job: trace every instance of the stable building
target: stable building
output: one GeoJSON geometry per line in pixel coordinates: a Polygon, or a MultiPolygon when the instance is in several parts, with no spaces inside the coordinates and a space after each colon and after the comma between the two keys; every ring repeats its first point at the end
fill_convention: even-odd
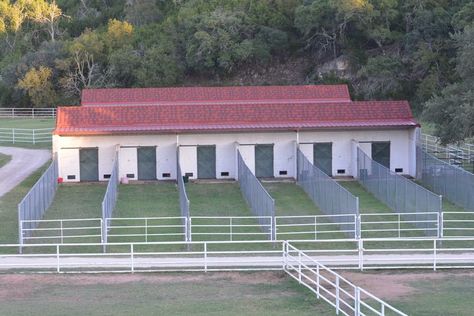
{"type": "Polygon", "coordinates": [[[66,182],[89,181],[106,181],[110,176],[114,159],[118,154],[119,177],[131,180],[176,180],[178,160],[184,174],[193,179],[235,179],[237,175],[237,149],[241,153],[244,160],[258,178],[296,178],[296,151],[298,147],[317,166],[331,176],[356,176],[354,144],[362,148],[369,156],[397,173],[414,176],[416,168],[416,138],[419,125],[413,117],[407,101],[351,101],[346,85],[313,85],[308,86],[231,87],[213,88],[90,89],[83,91],[81,106],[59,107],[53,138],[53,149],[58,158],[60,176],[66,182]]]}

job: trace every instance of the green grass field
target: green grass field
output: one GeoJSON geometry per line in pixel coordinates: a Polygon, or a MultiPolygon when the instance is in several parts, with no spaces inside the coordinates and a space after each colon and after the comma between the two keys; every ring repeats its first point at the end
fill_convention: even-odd
{"type": "Polygon", "coordinates": [[[9,155],[7,155],[0,153],[0,168],[7,164],[11,159],[11,156],[9,155]]]}
{"type": "Polygon", "coordinates": [[[428,278],[424,280],[423,279],[411,282],[410,285],[415,289],[414,293],[399,300],[394,302],[394,304],[410,315],[423,316],[468,316],[473,315],[474,307],[474,300],[471,299],[474,292],[474,277],[472,273],[468,275],[458,275],[451,272],[448,276],[440,279],[437,278],[433,279],[428,278]]]}
{"type": "Polygon", "coordinates": [[[0,282],[10,290],[0,291],[0,309],[3,315],[172,315],[224,315],[228,316],[253,315],[273,315],[277,316],[292,315],[318,315],[322,316],[335,315],[335,311],[331,306],[315,297],[311,292],[282,273],[224,273],[190,274],[81,275],[0,275],[0,282]]]}
{"type": "Polygon", "coordinates": [[[25,119],[27,118],[21,119],[0,118],[0,128],[7,128],[30,129],[53,128],[55,124],[55,119],[25,119]]]}
{"type": "Polygon", "coordinates": [[[114,217],[127,217],[131,218],[136,217],[162,217],[166,216],[173,217],[180,216],[179,197],[175,182],[158,182],[157,183],[137,184],[119,185],[119,193],[116,208],[114,212],[114,217]]]}
{"type": "Polygon", "coordinates": [[[252,215],[241,193],[238,183],[234,182],[211,183],[199,182],[197,183],[190,183],[186,184],[186,189],[188,197],[190,201],[191,216],[252,216],[252,215]]]}

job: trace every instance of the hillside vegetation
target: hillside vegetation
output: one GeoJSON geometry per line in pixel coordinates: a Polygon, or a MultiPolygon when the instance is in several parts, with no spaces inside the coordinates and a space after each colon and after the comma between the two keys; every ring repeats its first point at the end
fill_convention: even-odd
{"type": "Polygon", "coordinates": [[[43,107],[78,103],[81,89],[91,87],[143,87],[196,85],[349,83],[354,99],[409,99],[416,114],[434,123],[438,134],[447,143],[473,136],[474,124],[473,86],[474,82],[474,3],[470,0],[58,0],[0,0],[0,107],[43,107]]]}

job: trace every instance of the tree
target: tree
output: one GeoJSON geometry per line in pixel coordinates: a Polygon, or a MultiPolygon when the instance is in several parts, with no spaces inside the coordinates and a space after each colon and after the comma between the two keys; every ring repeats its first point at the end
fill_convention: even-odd
{"type": "Polygon", "coordinates": [[[459,77],[459,80],[443,89],[441,93],[437,94],[426,103],[423,115],[425,119],[434,123],[436,130],[436,134],[444,144],[458,142],[474,136],[474,36],[474,24],[465,28],[464,32],[458,32],[453,37],[458,48],[456,60],[456,71],[459,77]]]}
{"type": "Polygon", "coordinates": [[[28,15],[31,20],[39,24],[46,25],[45,30],[49,35],[52,42],[54,42],[56,39],[58,24],[59,19],[64,16],[61,9],[57,5],[55,0],[50,3],[44,0],[23,0],[27,3],[28,9],[28,15]]]}
{"type": "Polygon", "coordinates": [[[74,97],[79,96],[82,89],[95,86],[103,86],[107,81],[108,73],[103,68],[100,60],[104,58],[104,44],[101,38],[96,32],[86,29],[86,31],[79,37],[70,42],[67,48],[69,55],[67,59],[58,61],[57,67],[66,73],[60,80],[61,85],[65,90],[67,96],[74,97]]]}
{"type": "Polygon", "coordinates": [[[115,49],[131,44],[132,40],[133,31],[133,27],[129,22],[124,22],[114,19],[111,20],[109,20],[105,40],[106,38],[107,46],[111,49],[115,49]]]}
{"type": "Polygon", "coordinates": [[[27,7],[23,1],[18,1],[12,4],[11,4],[9,0],[0,0],[0,34],[4,34],[5,41],[12,51],[15,47],[18,34],[23,24],[28,16],[27,7]]]}
{"type": "Polygon", "coordinates": [[[47,67],[40,66],[39,68],[32,68],[27,72],[23,78],[18,81],[17,87],[25,91],[28,95],[33,103],[34,107],[50,107],[55,104],[56,96],[54,89],[50,80],[52,76],[52,70],[47,67]]]}
{"type": "Polygon", "coordinates": [[[126,20],[132,24],[136,26],[141,26],[159,21],[162,17],[161,13],[157,5],[157,0],[127,0],[125,7],[126,20]]]}

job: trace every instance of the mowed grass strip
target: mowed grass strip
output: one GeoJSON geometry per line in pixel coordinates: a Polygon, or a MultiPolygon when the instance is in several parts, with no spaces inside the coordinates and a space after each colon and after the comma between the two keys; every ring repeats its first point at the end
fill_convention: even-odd
{"type": "Polygon", "coordinates": [[[40,177],[50,164],[50,162],[48,162],[12,190],[0,198],[0,243],[12,243],[14,244],[18,243],[18,205],[27,193],[40,177]]]}
{"type": "Polygon", "coordinates": [[[4,166],[9,162],[10,162],[10,161],[12,157],[9,155],[4,154],[0,153],[0,168],[4,166]]]}
{"type": "Polygon", "coordinates": [[[0,310],[6,315],[95,315],[217,315],[229,316],[252,315],[272,315],[279,316],[302,315],[318,315],[322,316],[335,315],[335,309],[321,300],[317,300],[315,295],[292,279],[280,272],[261,272],[259,273],[209,273],[205,274],[191,273],[172,274],[76,275],[8,275],[0,276],[1,283],[12,290],[6,292],[0,298],[0,310]]]}
{"type": "Polygon", "coordinates": [[[253,216],[243,197],[237,182],[206,183],[205,182],[186,183],[186,190],[191,206],[191,216],[253,216]]]}
{"type": "MultiPolygon", "coordinates": [[[[198,182],[195,182],[186,184],[186,189],[190,203],[190,211],[192,218],[192,241],[213,240],[233,241],[244,240],[264,240],[268,237],[255,218],[243,197],[237,182],[222,182],[218,183],[198,182]],[[217,217],[215,218],[197,218],[199,217],[217,217]],[[239,217],[248,217],[246,218],[237,218],[239,217]]],[[[268,227],[270,227],[270,220],[268,220],[268,227]]]]}
{"type": "Polygon", "coordinates": [[[6,128],[29,129],[53,128],[55,124],[55,118],[48,119],[44,118],[39,119],[19,118],[21,119],[15,118],[0,118],[0,128],[6,128]]]}
{"type": "MultiPolygon", "coordinates": [[[[264,187],[275,200],[276,216],[306,216],[308,217],[290,218],[283,218],[277,219],[277,238],[284,240],[302,240],[325,239],[333,239],[344,238],[345,236],[340,230],[340,226],[333,222],[330,219],[323,217],[314,218],[319,215],[325,215],[315,204],[299,185],[293,182],[272,182],[263,182],[264,187]],[[315,234],[315,227],[318,232],[315,234]]],[[[354,221],[349,216],[343,221],[354,221]]],[[[343,229],[350,230],[354,227],[346,227],[343,229]]]]}

